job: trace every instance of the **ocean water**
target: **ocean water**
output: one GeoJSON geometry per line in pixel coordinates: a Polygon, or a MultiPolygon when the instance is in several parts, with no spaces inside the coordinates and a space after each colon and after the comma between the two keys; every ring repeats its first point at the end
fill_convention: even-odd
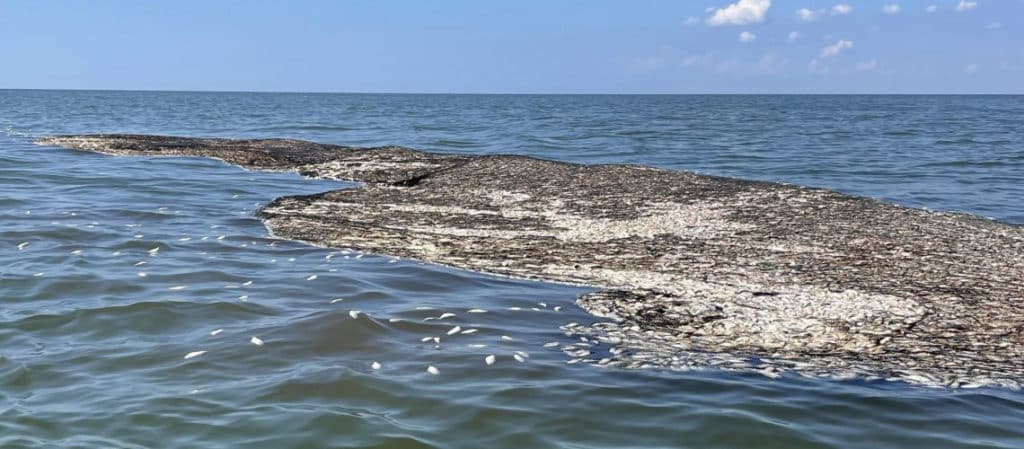
{"type": "Polygon", "coordinates": [[[1024,96],[512,96],[0,91],[0,448],[290,448],[323,447],[426,448],[1024,448],[1024,392],[997,389],[955,390],[921,388],[896,382],[764,376],[713,369],[686,372],[612,369],[566,363],[570,357],[544,343],[573,344],[559,326],[596,321],[574,305],[574,298],[589,289],[505,279],[377,255],[309,246],[270,237],[252,212],[275,197],[344,188],[350,184],[303,179],[295,174],[250,172],[212,160],[189,158],[121,158],[33,145],[33,139],[49,134],[119,132],[231,137],[285,137],[352,145],[402,145],[430,151],[522,154],[588,163],[632,163],[825,187],[918,207],[969,212],[1020,225],[1024,216],[1024,96]],[[478,331],[447,335],[454,326],[478,331]],[[512,357],[517,350],[529,355],[521,363],[512,357]]]}

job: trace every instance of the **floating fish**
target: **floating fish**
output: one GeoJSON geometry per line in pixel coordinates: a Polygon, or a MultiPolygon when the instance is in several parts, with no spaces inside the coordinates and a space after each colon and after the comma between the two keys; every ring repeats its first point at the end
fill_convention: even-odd
{"type": "Polygon", "coordinates": [[[318,278],[318,275],[314,274],[309,276],[305,279],[308,281],[314,280],[318,278]]]}
{"type": "Polygon", "coordinates": [[[146,277],[147,275],[147,273],[143,272],[139,272],[136,274],[140,277],[146,277]]]}
{"type": "Polygon", "coordinates": [[[30,242],[22,242],[17,245],[17,247],[19,251],[30,245],[30,242]]]}
{"type": "Polygon", "coordinates": [[[185,360],[200,356],[206,353],[208,351],[202,350],[204,351],[195,351],[187,353],[184,357],[185,360]]]}
{"type": "Polygon", "coordinates": [[[487,311],[483,309],[469,309],[471,310],[467,310],[467,313],[479,314],[480,313],[487,313],[487,311]]]}
{"type": "Polygon", "coordinates": [[[517,353],[513,355],[513,358],[518,362],[523,363],[525,362],[525,358],[519,354],[517,353]]]}
{"type": "Polygon", "coordinates": [[[472,334],[477,332],[478,330],[479,329],[471,328],[470,329],[466,329],[461,331],[462,334],[472,334]]]}
{"type": "Polygon", "coordinates": [[[256,336],[252,336],[249,342],[257,346],[262,346],[264,345],[264,341],[256,336]]]}
{"type": "Polygon", "coordinates": [[[460,332],[462,330],[460,326],[456,326],[452,328],[447,332],[447,335],[453,335],[460,332]]]}
{"type": "Polygon", "coordinates": [[[359,316],[360,312],[357,310],[350,310],[349,312],[349,316],[354,319],[357,319],[359,316]]]}
{"type": "Polygon", "coordinates": [[[184,285],[181,285],[177,286],[169,287],[168,290],[177,291],[183,290],[187,288],[188,287],[184,285]]]}
{"type": "Polygon", "coordinates": [[[334,304],[339,302],[344,301],[345,298],[337,298],[330,301],[330,304],[334,304]]]}
{"type": "Polygon", "coordinates": [[[439,374],[439,370],[436,367],[432,366],[428,366],[426,370],[429,374],[433,375],[437,375],[439,374]]]}
{"type": "Polygon", "coordinates": [[[448,312],[446,312],[444,313],[437,318],[440,320],[442,320],[448,318],[454,317],[457,315],[456,314],[448,312]]]}
{"type": "Polygon", "coordinates": [[[223,332],[223,329],[219,328],[210,332],[209,335],[214,336],[215,336],[223,332]]]}
{"type": "Polygon", "coordinates": [[[379,362],[375,361],[371,363],[371,368],[375,370],[377,370],[381,369],[382,365],[379,362]]]}
{"type": "Polygon", "coordinates": [[[484,358],[485,362],[487,366],[494,364],[496,360],[496,357],[493,355],[489,355],[484,358]]]}

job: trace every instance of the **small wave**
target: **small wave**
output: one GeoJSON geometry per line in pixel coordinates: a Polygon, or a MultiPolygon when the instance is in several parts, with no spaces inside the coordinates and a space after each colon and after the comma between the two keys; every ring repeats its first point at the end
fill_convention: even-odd
{"type": "Polygon", "coordinates": [[[276,125],[250,128],[243,130],[249,132],[282,131],[351,131],[355,129],[353,128],[340,125],[318,124],[290,124],[286,125],[276,125]]]}
{"type": "Polygon", "coordinates": [[[1000,167],[1006,165],[1006,161],[1000,160],[977,161],[967,160],[960,160],[956,161],[946,161],[926,163],[919,165],[919,167],[925,167],[929,168],[938,167],[974,167],[985,168],[1000,167]]]}
{"type": "Polygon", "coordinates": [[[466,148],[474,148],[483,147],[484,145],[478,142],[466,140],[453,140],[443,139],[429,143],[433,146],[443,147],[466,148]]]}

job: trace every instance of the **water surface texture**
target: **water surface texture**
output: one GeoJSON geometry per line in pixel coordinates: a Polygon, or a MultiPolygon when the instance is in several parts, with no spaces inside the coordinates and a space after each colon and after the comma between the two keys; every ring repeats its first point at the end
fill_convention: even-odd
{"type": "Polygon", "coordinates": [[[574,298],[590,289],[505,279],[341,249],[318,248],[271,237],[252,213],[274,197],[342,188],[347,184],[304,179],[294,174],[249,172],[211,160],[188,158],[120,158],[33,145],[33,138],[54,133],[121,132],[229,137],[286,137],[360,146],[397,144],[430,151],[522,154],[588,163],[624,162],[825,187],[919,207],[967,212],[1024,224],[1024,96],[499,96],[0,91],[0,447],[167,448],[241,447],[514,448],[735,448],[1024,447],[1024,392],[995,389],[957,390],[928,389],[882,380],[837,380],[787,376],[771,378],[747,372],[624,370],[570,363],[562,347],[585,343],[597,357],[611,349],[604,343],[567,338],[559,326],[596,321],[573,305],[574,298]]]}

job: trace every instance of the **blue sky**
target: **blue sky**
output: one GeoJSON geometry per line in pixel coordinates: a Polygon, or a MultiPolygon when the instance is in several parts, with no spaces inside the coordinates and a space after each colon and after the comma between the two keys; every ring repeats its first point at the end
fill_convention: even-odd
{"type": "Polygon", "coordinates": [[[0,88],[40,88],[370,92],[649,93],[1024,93],[1024,0],[829,1],[741,0],[666,1],[543,0],[493,1],[175,1],[171,2],[7,0],[0,2],[0,45],[3,51],[0,88]]]}

